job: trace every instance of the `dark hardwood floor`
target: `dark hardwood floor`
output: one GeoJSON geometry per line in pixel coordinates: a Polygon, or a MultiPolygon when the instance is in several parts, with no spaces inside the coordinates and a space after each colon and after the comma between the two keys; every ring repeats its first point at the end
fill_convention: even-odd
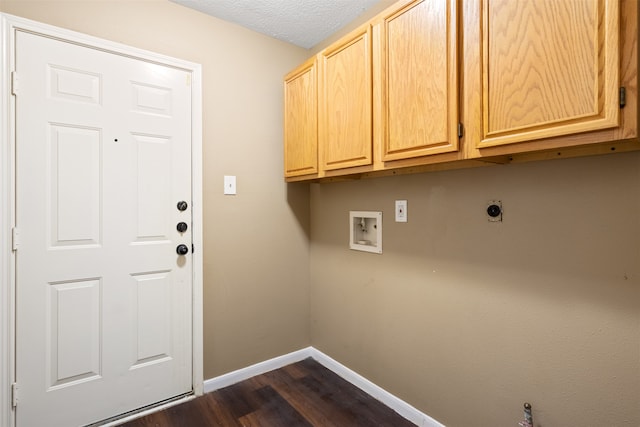
{"type": "Polygon", "coordinates": [[[228,387],[209,393],[183,404],[126,423],[121,427],[185,427],[232,426],[291,427],[329,426],[343,427],[360,426],[364,427],[383,426],[395,427],[416,426],[377,400],[341,378],[312,359],[307,359],[252,378],[228,387]]]}

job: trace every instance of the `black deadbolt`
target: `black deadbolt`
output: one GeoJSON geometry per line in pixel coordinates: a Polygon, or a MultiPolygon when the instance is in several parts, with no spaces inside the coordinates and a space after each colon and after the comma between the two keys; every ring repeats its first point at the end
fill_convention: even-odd
{"type": "Polygon", "coordinates": [[[501,213],[501,207],[495,204],[492,204],[487,207],[487,213],[490,217],[494,218],[499,216],[501,213]]]}
{"type": "Polygon", "coordinates": [[[186,255],[188,252],[188,248],[186,245],[182,244],[181,244],[177,246],[176,250],[177,254],[182,255],[186,255]]]}
{"type": "Polygon", "coordinates": [[[179,201],[177,204],[177,209],[180,211],[184,211],[187,209],[188,205],[186,201],[179,201]]]}
{"type": "Polygon", "coordinates": [[[185,232],[188,228],[187,224],[184,222],[179,222],[177,225],[177,231],[181,233],[185,232]]]}

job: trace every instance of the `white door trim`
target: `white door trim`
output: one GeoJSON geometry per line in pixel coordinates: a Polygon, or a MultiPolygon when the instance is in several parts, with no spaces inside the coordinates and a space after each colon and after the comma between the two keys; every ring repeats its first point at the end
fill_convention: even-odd
{"type": "Polygon", "coordinates": [[[182,69],[191,73],[192,105],[192,237],[195,250],[192,255],[193,263],[193,317],[192,321],[193,387],[196,395],[203,395],[203,302],[202,185],[202,74],[201,65],[98,38],[7,14],[0,13],[0,25],[1,51],[0,64],[3,78],[0,82],[0,209],[0,415],[0,427],[11,427],[15,425],[15,414],[12,408],[12,394],[11,385],[15,380],[15,257],[12,248],[12,228],[15,224],[15,107],[12,91],[11,71],[15,69],[15,31],[22,30],[114,53],[182,69]]]}

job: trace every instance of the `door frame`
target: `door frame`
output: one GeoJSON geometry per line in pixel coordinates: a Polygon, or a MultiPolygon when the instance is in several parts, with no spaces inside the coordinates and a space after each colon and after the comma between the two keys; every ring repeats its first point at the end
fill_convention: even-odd
{"type": "Polygon", "coordinates": [[[202,177],[202,69],[201,65],[57,27],[0,12],[0,32],[1,46],[0,67],[3,77],[0,82],[0,185],[0,414],[7,414],[0,417],[0,427],[11,427],[15,425],[15,412],[12,406],[12,385],[15,381],[15,357],[16,343],[15,328],[16,262],[12,232],[15,222],[16,189],[15,176],[15,99],[12,94],[12,72],[15,68],[15,33],[20,30],[108,52],[182,69],[191,73],[192,107],[192,165],[192,239],[195,249],[193,253],[192,312],[192,384],[195,395],[203,395],[203,310],[202,177]]]}

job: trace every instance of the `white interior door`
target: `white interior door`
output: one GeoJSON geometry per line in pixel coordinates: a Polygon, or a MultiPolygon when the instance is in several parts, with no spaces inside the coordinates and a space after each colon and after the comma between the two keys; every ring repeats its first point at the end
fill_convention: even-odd
{"type": "Polygon", "coordinates": [[[18,427],[86,425],[192,391],[191,140],[191,100],[190,75],[187,71],[20,31],[16,35],[16,188],[16,226],[20,236],[16,256],[16,380],[20,391],[16,419],[18,427]],[[183,243],[189,253],[179,256],[175,247],[183,243]],[[176,229],[179,221],[189,226],[183,233],[176,229]],[[178,201],[186,201],[186,210],[178,210],[178,201]]]}

